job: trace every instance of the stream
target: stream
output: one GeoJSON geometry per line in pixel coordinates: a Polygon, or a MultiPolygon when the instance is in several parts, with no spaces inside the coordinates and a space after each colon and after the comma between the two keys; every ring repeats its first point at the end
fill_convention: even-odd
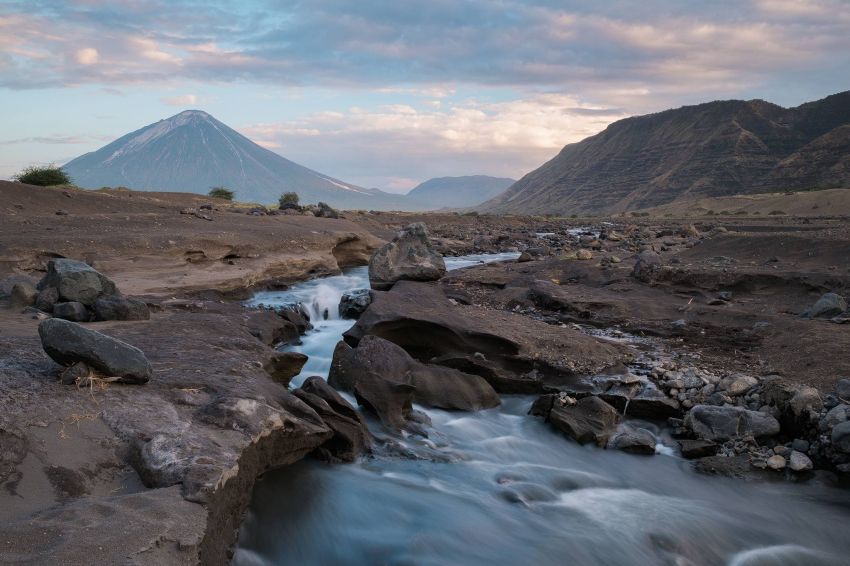
{"type": "MultiPolygon", "coordinates": [[[[472,414],[424,408],[434,423],[429,439],[403,438],[409,444],[423,443],[440,458],[423,459],[377,456],[344,465],[330,465],[310,459],[263,476],[256,484],[252,503],[241,529],[233,563],[239,566],[270,565],[551,565],[596,565],[639,564],[759,566],[850,564],[850,492],[816,483],[754,482],[697,474],[671,447],[659,447],[657,456],[638,456],[576,444],[550,429],[542,420],[527,415],[533,396],[503,396],[501,407],[472,414]]],[[[365,266],[341,274],[296,285],[286,291],[258,293],[249,304],[270,305],[303,302],[315,326],[293,350],[307,354],[310,359],[291,385],[296,388],[310,375],[327,376],[334,347],[353,322],[336,316],[341,293],[369,286],[365,266]]],[[[449,270],[517,257],[517,253],[445,258],[449,270]]],[[[381,425],[369,419],[370,427],[377,432],[381,425]]]]}

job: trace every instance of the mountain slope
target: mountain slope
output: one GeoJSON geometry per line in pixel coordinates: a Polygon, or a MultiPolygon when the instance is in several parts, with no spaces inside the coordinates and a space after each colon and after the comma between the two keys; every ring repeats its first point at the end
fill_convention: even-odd
{"type": "Polygon", "coordinates": [[[410,201],[404,197],[352,185],[304,167],[258,145],[208,114],[197,110],[189,110],[147,126],[120,138],[96,151],[80,156],[63,166],[77,185],[89,188],[105,186],[125,186],[140,190],[157,190],[207,193],[212,186],[224,186],[235,191],[238,200],[272,204],[286,191],[297,191],[304,203],[326,202],[335,208],[406,209],[410,201]]]}
{"type": "Polygon", "coordinates": [[[763,101],[719,101],[621,120],[612,124],[601,133],[566,147],[553,159],[525,176],[503,193],[478,207],[481,211],[519,213],[612,213],[656,206],[682,199],[768,192],[822,186],[850,186],[850,171],[847,146],[850,141],[850,91],[790,109],[763,101]]]}
{"type": "Polygon", "coordinates": [[[418,185],[409,192],[407,196],[428,204],[430,209],[470,207],[484,202],[499,194],[516,181],[514,179],[493,177],[484,175],[475,175],[473,176],[443,177],[430,179],[418,185]]]}

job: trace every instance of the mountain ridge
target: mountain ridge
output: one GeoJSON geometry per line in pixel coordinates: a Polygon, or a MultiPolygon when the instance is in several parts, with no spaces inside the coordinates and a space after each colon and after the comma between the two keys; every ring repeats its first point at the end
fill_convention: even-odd
{"type": "Polygon", "coordinates": [[[471,207],[482,203],[497,195],[514,183],[514,179],[481,175],[469,175],[465,176],[451,176],[431,178],[421,183],[408,192],[407,196],[425,202],[437,202],[436,209],[447,208],[460,208],[471,207]]]}
{"type": "Polygon", "coordinates": [[[850,90],[788,109],[763,100],[734,100],[716,101],[627,118],[613,123],[600,133],[565,147],[553,158],[522,178],[501,194],[476,208],[481,211],[496,213],[615,213],[667,204],[681,198],[710,197],[799,189],[814,186],[850,186],[850,127],[850,95],[850,90]]]}

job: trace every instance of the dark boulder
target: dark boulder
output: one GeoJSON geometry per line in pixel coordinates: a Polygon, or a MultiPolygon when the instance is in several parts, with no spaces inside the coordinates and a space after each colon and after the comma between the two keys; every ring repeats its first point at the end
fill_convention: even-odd
{"type": "Polygon", "coordinates": [[[377,415],[385,426],[396,431],[409,428],[409,423],[412,410],[412,403],[415,387],[411,385],[387,380],[372,372],[367,372],[354,383],[353,392],[360,405],[377,415]]]}
{"type": "MultiPolygon", "coordinates": [[[[605,447],[610,437],[614,432],[620,419],[616,409],[598,397],[592,396],[583,398],[574,403],[557,396],[552,396],[552,403],[546,419],[552,426],[567,436],[582,444],[593,443],[601,447],[605,447]]],[[[539,412],[544,412],[547,402],[543,402],[535,408],[539,412]]]]}
{"type": "Polygon", "coordinates": [[[684,440],[679,440],[682,456],[687,459],[695,459],[713,456],[717,453],[719,446],[713,442],[705,440],[683,439],[684,440]]]}
{"type": "Polygon", "coordinates": [[[274,381],[284,386],[288,386],[293,377],[299,374],[308,360],[308,356],[304,354],[296,352],[276,352],[264,363],[264,368],[274,381]]]}
{"type": "Polygon", "coordinates": [[[35,303],[35,307],[39,310],[50,313],[53,309],[53,307],[59,300],[58,290],[52,287],[39,290],[35,303]]]}
{"type": "Polygon", "coordinates": [[[639,254],[632,271],[632,276],[641,281],[647,283],[651,282],[661,269],[661,260],[657,253],[646,251],[639,254]]]}
{"type": "Polygon", "coordinates": [[[57,289],[60,300],[68,302],[73,301],[79,302],[87,306],[92,305],[98,297],[105,295],[112,295],[117,293],[115,284],[105,276],[84,262],[66,258],[58,258],[49,260],[46,276],[38,283],[38,289],[44,289],[50,287],[57,289]]]}
{"type": "Polygon", "coordinates": [[[685,424],[699,439],[714,441],[723,441],[746,436],[757,438],[773,436],[780,432],[780,424],[773,416],[760,412],[748,410],[738,407],[732,407],[704,405],[697,405],[690,410],[685,419],[685,424]]]}
{"type": "Polygon", "coordinates": [[[446,272],[446,268],[443,258],[431,245],[425,223],[414,223],[401,230],[392,241],[381,247],[371,258],[369,264],[369,276],[371,287],[377,290],[388,290],[399,280],[430,281],[440,279],[446,272]]]}
{"type": "Polygon", "coordinates": [[[344,319],[357,319],[368,307],[372,300],[371,291],[368,289],[361,289],[347,292],[342,295],[338,309],[339,316],[344,319]]]}
{"type": "Polygon", "coordinates": [[[833,428],[831,434],[831,441],[834,448],[839,451],[850,455],[850,421],[846,421],[840,423],[833,428]]]}
{"type": "Polygon", "coordinates": [[[92,307],[96,320],[102,321],[113,320],[122,320],[126,321],[137,320],[146,320],[150,319],[150,310],[145,302],[137,299],[128,298],[120,295],[106,295],[98,298],[94,303],[92,307]]]}
{"type": "Polygon", "coordinates": [[[115,378],[123,383],[140,384],[147,383],[153,374],[152,366],[142,351],[133,346],[75,323],[54,318],[40,322],[38,329],[44,350],[54,361],[65,366],[83,362],[107,378],[115,378]]]}
{"type": "Polygon", "coordinates": [[[301,387],[294,391],[295,395],[310,406],[321,417],[323,421],[333,432],[333,436],[315,451],[320,458],[329,461],[352,461],[369,449],[371,442],[371,436],[361,414],[324,380],[315,376],[307,379],[301,387]]]}
{"type": "Polygon", "coordinates": [[[92,318],[86,306],[79,302],[73,301],[71,302],[58,302],[53,305],[52,313],[54,317],[75,322],[87,322],[92,318]]]}
{"type": "Polygon", "coordinates": [[[651,455],[655,454],[656,439],[654,435],[649,431],[643,428],[638,428],[626,425],[621,425],[608,441],[607,448],[614,449],[634,454],[651,455]]]}
{"type": "Polygon", "coordinates": [[[365,336],[354,349],[343,345],[335,349],[329,380],[332,385],[344,390],[354,390],[358,380],[373,373],[389,381],[414,386],[413,399],[416,403],[446,409],[472,411],[499,406],[500,398],[484,378],[450,368],[418,362],[397,345],[387,340],[374,336],[365,336]]]}

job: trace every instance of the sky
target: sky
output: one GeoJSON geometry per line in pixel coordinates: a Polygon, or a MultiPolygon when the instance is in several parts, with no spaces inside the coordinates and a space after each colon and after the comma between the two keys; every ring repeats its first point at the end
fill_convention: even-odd
{"type": "Polygon", "coordinates": [[[298,1],[262,0],[0,0],[0,178],[7,178],[27,165],[65,162],[146,125],[190,108],[204,110],[263,146],[301,164],[350,183],[402,193],[430,177],[479,174],[519,178],[554,156],[562,147],[596,133],[620,118],[718,99],[764,99],[789,107],[850,89],[850,0],[642,0],[638,1],[508,0],[320,0],[298,1]]]}

